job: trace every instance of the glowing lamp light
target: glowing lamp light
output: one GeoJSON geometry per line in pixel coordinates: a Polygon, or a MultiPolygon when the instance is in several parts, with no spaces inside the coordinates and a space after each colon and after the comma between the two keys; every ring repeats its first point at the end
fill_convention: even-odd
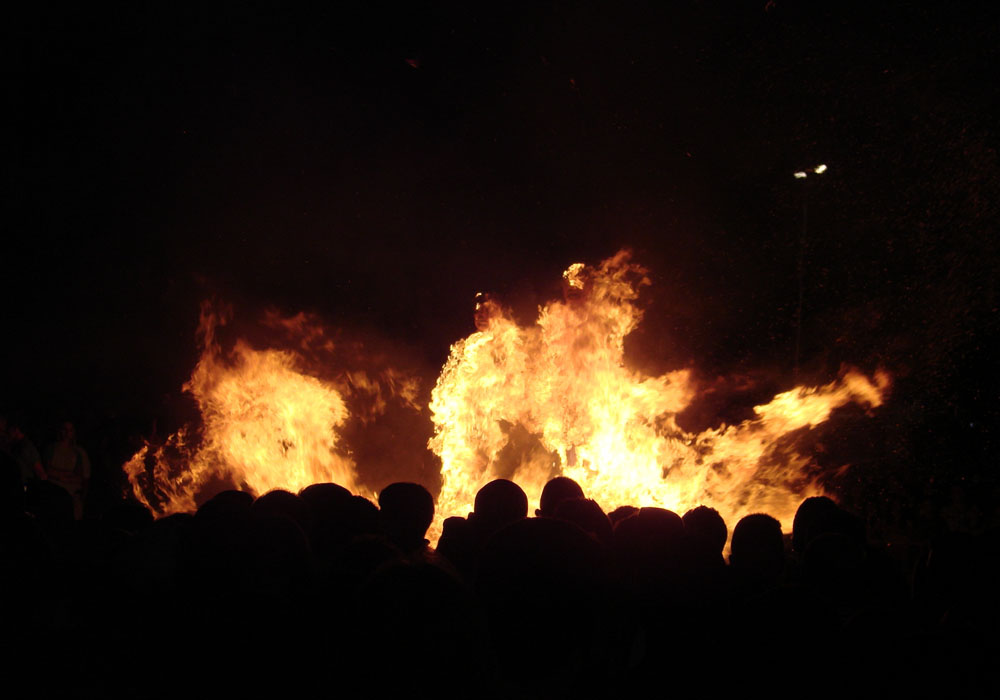
{"type": "MultiPolygon", "coordinates": [[[[828,166],[825,164],[819,164],[811,169],[811,172],[815,174],[823,174],[828,170],[828,166]]],[[[804,170],[802,171],[797,171],[793,173],[794,179],[804,179],[808,177],[810,173],[804,170]]]]}

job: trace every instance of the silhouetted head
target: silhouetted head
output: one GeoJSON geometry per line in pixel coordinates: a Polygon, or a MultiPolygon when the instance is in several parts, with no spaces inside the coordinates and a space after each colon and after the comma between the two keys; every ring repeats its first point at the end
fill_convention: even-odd
{"type": "Polygon", "coordinates": [[[642,507],[636,517],[645,524],[647,530],[659,537],[664,539],[677,540],[684,536],[684,528],[682,518],[674,512],[667,509],[656,507],[642,507]]]}
{"type": "Polygon", "coordinates": [[[638,513],[640,508],[630,505],[624,505],[616,508],[607,515],[613,526],[617,526],[618,523],[627,518],[638,513]]]}
{"type": "MultiPolygon", "coordinates": [[[[470,576],[473,572],[475,558],[478,552],[477,544],[478,534],[474,529],[470,521],[465,518],[454,516],[444,519],[442,526],[442,532],[436,547],[436,552],[447,560],[459,571],[466,576],[470,576]]],[[[493,532],[486,532],[483,539],[488,538],[493,532]]]]}
{"type": "MultiPolygon", "coordinates": [[[[300,491],[299,497],[308,507],[313,521],[312,530],[308,533],[314,552],[318,555],[329,560],[335,557],[343,546],[354,536],[363,531],[356,527],[352,517],[354,511],[353,496],[347,489],[332,483],[312,484],[300,491]]],[[[372,510],[378,511],[372,505],[372,510]]],[[[377,530],[377,525],[372,529],[377,530]]]]}
{"type": "Polygon", "coordinates": [[[792,547],[795,552],[802,557],[813,540],[824,534],[841,534],[855,541],[859,546],[865,542],[865,527],[863,521],[840,508],[837,504],[827,497],[810,497],[800,504],[793,521],[792,547]]]}
{"type": "Polygon", "coordinates": [[[686,512],[682,518],[686,534],[700,546],[705,546],[715,553],[721,554],[728,537],[728,529],[725,522],[719,513],[715,509],[705,506],[699,506],[686,512]]]}
{"type": "Polygon", "coordinates": [[[493,532],[508,524],[527,516],[528,508],[527,496],[520,486],[513,482],[505,479],[497,479],[490,482],[481,488],[475,497],[474,512],[470,517],[470,521],[474,521],[480,530],[488,532],[493,532]]]}
{"type": "Polygon", "coordinates": [[[611,523],[607,516],[596,502],[590,499],[577,498],[561,501],[556,509],[554,517],[563,520],[573,523],[603,544],[610,545],[613,532],[611,523]]]}
{"type": "Polygon", "coordinates": [[[317,483],[302,489],[299,493],[299,497],[308,504],[316,518],[324,519],[331,513],[338,512],[348,508],[348,504],[352,497],[351,491],[341,486],[333,483],[317,483]]]}
{"type": "Polygon", "coordinates": [[[586,498],[582,489],[575,481],[567,477],[561,476],[552,479],[544,486],[540,500],[540,508],[536,510],[536,516],[552,517],[559,503],[565,500],[573,498],[586,498]]]}
{"type": "Polygon", "coordinates": [[[379,508],[364,496],[354,495],[348,506],[349,522],[355,535],[370,535],[381,534],[380,513],[379,508]]]}
{"type": "Polygon", "coordinates": [[[652,507],[643,507],[637,513],[619,522],[614,528],[613,545],[620,567],[631,575],[655,577],[674,566],[680,553],[684,537],[684,527],[681,517],[669,510],[652,507]]]}
{"type": "Polygon", "coordinates": [[[310,532],[312,527],[312,517],[307,503],[298,496],[288,491],[280,489],[275,489],[258,498],[251,507],[252,514],[256,517],[287,517],[297,524],[300,529],[306,533],[310,532]]]}
{"type": "Polygon", "coordinates": [[[780,522],[769,515],[759,513],[746,516],[739,521],[734,529],[731,546],[730,563],[734,570],[747,574],[755,578],[773,578],[780,575],[784,566],[784,542],[780,522]]]}
{"type": "Polygon", "coordinates": [[[433,518],[434,504],[432,496],[423,486],[414,483],[398,482],[388,486],[381,491],[378,498],[382,522],[386,534],[393,543],[405,552],[411,552],[422,547],[426,543],[424,536],[433,518]]]}
{"type": "Polygon", "coordinates": [[[793,527],[792,544],[795,551],[800,553],[804,552],[810,541],[824,530],[824,524],[832,518],[832,514],[837,510],[836,504],[830,499],[826,497],[811,497],[804,500],[798,508],[793,520],[793,527]]]}

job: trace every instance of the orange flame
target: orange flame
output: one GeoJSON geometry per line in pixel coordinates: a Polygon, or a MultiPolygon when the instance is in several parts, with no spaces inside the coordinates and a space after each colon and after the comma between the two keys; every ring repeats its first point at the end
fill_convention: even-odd
{"type": "Polygon", "coordinates": [[[739,424],[692,434],[679,427],[675,418],[696,396],[696,385],[689,370],[678,370],[656,377],[643,376],[624,365],[624,338],[637,326],[642,314],[635,304],[640,286],[650,284],[645,272],[624,250],[593,269],[577,262],[564,273],[566,299],[540,308],[536,324],[522,328],[492,299],[477,304],[477,332],[454,344],[430,400],[435,432],[428,446],[441,458],[443,483],[432,533],[436,536],[444,517],[469,513],[477,490],[493,478],[510,478],[521,485],[536,508],[543,484],[558,473],[572,478],[607,511],[624,504],[665,507],[681,513],[700,504],[715,507],[732,527],[743,514],[766,511],[789,528],[796,506],[805,497],[822,493],[821,487],[807,475],[810,459],[797,453],[783,436],[824,422],[835,408],[853,401],[872,407],[880,405],[890,379],[880,371],[872,380],[853,370],[824,387],[796,387],[755,408],[756,417],[739,424]]]}
{"type": "Polygon", "coordinates": [[[354,463],[341,442],[340,431],[349,417],[344,396],[364,395],[368,413],[356,416],[364,425],[385,410],[390,395],[416,410],[417,382],[389,368],[375,379],[357,368],[343,374],[336,383],[305,371],[306,358],[334,349],[319,323],[303,313],[287,319],[272,313],[265,316],[264,326],[288,336],[293,350],[256,350],[241,338],[229,353],[224,353],[216,338],[217,327],[228,322],[229,313],[218,313],[208,302],[202,306],[199,329],[204,351],[184,390],[195,399],[203,421],[199,435],[187,427],[170,436],[161,446],[148,444],[124,465],[136,496],[160,515],[195,509],[198,495],[233,486],[259,494],[278,488],[297,491],[313,483],[334,481],[357,493],[371,496],[358,480],[354,463]]]}
{"type": "MultiPolygon", "coordinates": [[[[696,397],[699,389],[690,369],[649,377],[625,366],[623,341],[642,319],[636,303],[640,288],[650,283],[644,270],[623,251],[594,268],[576,262],[564,274],[565,299],[544,305],[534,325],[520,327],[497,302],[484,297],[476,307],[477,332],[454,344],[431,396],[430,409],[435,431],[427,446],[440,457],[442,484],[430,537],[437,540],[444,517],[469,513],[477,490],[496,477],[510,478],[521,485],[536,508],[543,485],[556,474],[570,476],[608,511],[619,505],[660,506],[680,512],[701,504],[716,507],[731,526],[746,513],[766,511],[788,526],[801,498],[822,493],[810,458],[795,451],[796,437],[829,418],[833,410],[852,401],[873,408],[880,405],[889,386],[888,375],[880,371],[870,378],[852,369],[823,387],[796,387],[755,408],[753,419],[696,433],[681,428],[676,418],[696,397]]],[[[419,386],[414,378],[390,367],[368,372],[358,353],[332,378],[328,367],[336,345],[319,322],[305,313],[288,318],[269,312],[263,324],[285,349],[258,350],[242,339],[225,353],[215,334],[230,318],[204,303],[198,328],[204,352],[184,390],[195,399],[203,421],[200,430],[182,429],[160,444],[147,444],[124,466],[136,496],[160,515],[195,509],[199,498],[225,488],[241,488],[259,494],[277,488],[297,491],[312,483],[332,481],[370,498],[373,494],[359,474],[343,437],[348,420],[363,433],[392,435],[411,459],[400,432],[371,430],[392,401],[420,417],[419,386]]]]}

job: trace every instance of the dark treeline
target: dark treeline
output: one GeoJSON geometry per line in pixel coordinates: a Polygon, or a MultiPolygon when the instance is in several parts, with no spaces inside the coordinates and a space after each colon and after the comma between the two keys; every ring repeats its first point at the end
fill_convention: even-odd
{"type": "MultiPolygon", "coordinates": [[[[469,517],[448,518],[435,550],[424,537],[435,513],[432,495],[417,483],[395,483],[380,491],[377,505],[334,484],[314,484],[298,494],[277,490],[257,498],[232,489],[217,494],[193,512],[156,519],[136,501],[120,500],[81,512],[73,482],[57,479],[58,450],[45,448],[37,469],[26,469],[15,426],[5,426],[0,572],[8,640],[5,677],[35,695],[71,694],[80,697],[262,696],[494,698],[663,697],[684,693],[808,692],[989,694],[997,689],[992,639],[997,625],[996,533],[943,533],[900,552],[870,538],[863,521],[826,498],[810,498],[800,505],[790,537],[769,514],[754,514],[729,524],[707,506],[680,515],[661,508],[621,507],[607,514],[574,482],[561,476],[548,483],[534,515],[520,486],[502,479],[481,488],[469,517]]],[[[64,446],[74,446],[71,424],[59,436],[64,446]]]]}

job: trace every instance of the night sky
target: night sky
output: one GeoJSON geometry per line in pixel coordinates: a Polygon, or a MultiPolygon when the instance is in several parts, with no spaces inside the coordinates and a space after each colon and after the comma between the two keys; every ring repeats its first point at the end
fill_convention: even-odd
{"type": "Polygon", "coordinates": [[[800,377],[829,382],[845,362],[868,372],[883,366],[897,378],[891,404],[853,438],[877,469],[847,489],[909,493],[934,479],[989,494],[996,484],[998,382],[991,348],[998,324],[996,225],[1000,185],[996,148],[998,12],[996,4],[759,2],[418,4],[336,3],[309,13],[259,2],[190,7],[22,7],[5,20],[6,96],[3,410],[22,412],[38,426],[67,414],[97,426],[111,414],[146,422],[184,382],[198,356],[194,338],[200,300],[215,297],[234,304],[238,318],[255,319],[264,308],[319,313],[331,326],[390,345],[433,378],[454,341],[473,331],[474,293],[490,291],[528,321],[538,304],[558,296],[560,272],[575,261],[595,263],[628,246],[650,271],[644,326],[629,341],[630,361],[651,371],[689,365],[703,376],[764,376],[770,391],[793,383],[800,261],[803,293],[800,377]],[[827,163],[824,175],[795,180],[793,171],[827,163]]]}

